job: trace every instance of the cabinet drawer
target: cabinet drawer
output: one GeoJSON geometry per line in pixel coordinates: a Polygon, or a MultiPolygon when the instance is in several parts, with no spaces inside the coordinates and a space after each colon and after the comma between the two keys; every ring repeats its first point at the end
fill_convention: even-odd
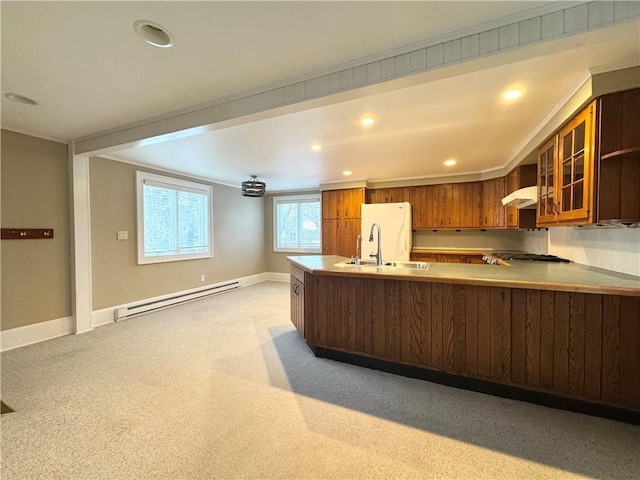
{"type": "Polygon", "coordinates": [[[304,279],[305,271],[293,265],[291,265],[291,269],[290,271],[291,275],[299,281],[304,284],[304,279]]]}

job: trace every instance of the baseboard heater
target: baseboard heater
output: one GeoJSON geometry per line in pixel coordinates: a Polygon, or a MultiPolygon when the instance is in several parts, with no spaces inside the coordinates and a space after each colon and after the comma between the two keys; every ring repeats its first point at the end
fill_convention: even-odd
{"type": "Polygon", "coordinates": [[[193,292],[176,295],[142,303],[130,305],[126,307],[118,308],[114,309],[114,320],[118,321],[152,311],[166,308],[194,300],[224,292],[241,287],[238,281],[228,283],[216,285],[193,292]]]}

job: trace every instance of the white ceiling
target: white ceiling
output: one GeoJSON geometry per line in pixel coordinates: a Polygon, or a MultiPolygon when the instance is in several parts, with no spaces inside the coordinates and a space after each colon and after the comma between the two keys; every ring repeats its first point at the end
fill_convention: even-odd
{"type": "MultiPolygon", "coordinates": [[[[411,44],[493,24],[503,18],[522,19],[548,2],[425,2],[2,2],[2,93],[13,92],[33,98],[40,105],[32,107],[2,99],[2,128],[65,142],[246,92],[365,58],[374,58],[411,44]],[[131,25],[140,18],[163,24],[175,36],[175,46],[167,49],[152,48],[136,36],[131,25]]],[[[606,70],[640,63],[638,22],[632,22],[530,47],[479,62],[462,73],[454,68],[423,76],[411,86],[381,88],[374,94],[355,93],[340,102],[318,102],[304,110],[159,143],[110,152],[110,158],[158,167],[237,186],[251,174],[258,174],[271,191],[317,188],[320,183],[344,180],[342,170],[352,170],[352,178],[380,181],[482,172],[504,166],[513,159],[545,120],[588,76],[591,69],[606,70]],[[512,87],[523,88],[524,96],[508,104],[501,95],[512,87]],[[357,123],[365,115],[372,115],[377,123],[365,128],[357,123]],[[441,162],[453,156],[459,163],[448,170],[441,162]],[[309,150],[313,141],[323,144],[320,153],[309,150]]]]}

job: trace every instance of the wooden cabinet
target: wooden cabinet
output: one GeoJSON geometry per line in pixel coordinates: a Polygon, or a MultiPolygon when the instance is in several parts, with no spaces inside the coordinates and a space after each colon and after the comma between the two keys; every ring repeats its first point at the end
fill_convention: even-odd
{"type": "Polygon", "coordinates": [[[410,202],[410,187],[396,187],[394,188],[389,188],[373,189],[367,190],[367,203],[385,203],[410,202]]]}
{"type": "Polygon", "coordinates": [[[538,150],[538,201],[537,226],[564,224],[634,223],[640,221],[640,88],[602,96],[577,114],[538,150]]]}
{"type": "Polygon", "coordinates": [[[303,337],[305,336],[305,316],[304,312],[305,308],[305,294],[304,271],[292,265],[291,267],[290,286],[290,300],[291,320],[296,329],[300,332],[303,337]]]}
{"type": "Polygon", "coordinates": [[[323,254],[339,255],[347,257],[353,257],[356,253],[356,238],[361,232],[361,219],[328,219],[323,221],[322,242],[322,248],[323,254]]]}
{"type": "Polygon", "coordinates": [[[468,182],[466,183],[448,184],[417,186],[410,188],[410,200],[412,207],[414,229],[448,229],[481,228],[482,190],[482,182],[468,182]]]}
{"type": "Polygon", "coordinates": [[[598,112],[600,129],[599,133],[598,172],[599,172],[597,194],[597,222],[602,223],[632,223],[640,221],[640,88],[603,96],[599,100],[598,112]]]}
{"type": "Polygon", "coordinates": [[[640,297],[499,287],[349,276],[318,275],[313,278],[315,303],[308,316],[313,317],[314,342],[306,341],[313,346],[373,358],[531,390],[534,399],[541,392],[640,412],[640,377],[638,373],[638,315],[640,311],[640,297]]]}
{"type": "Polygon", "coordinates": [[[506,181],[505,177],[482,181],[482,201],[481,228],[504,228],[506,225],[506,207],[503,206],[501,201],[504,197],[506,192],[506,181]]]}
{"type": "Polygon", "coordinates": [[[482,202],[482,182],[467,182],[469,183],[456,184],[460,190],[460,212],[459,216],[460,226],[464,228],[479,228],[481,224],[482,202]]]}
{"type": "Polygon", "coordinates": [[[332,254],[350,257],[355,255],[356,239],[361,230],[361,204],[365,202],[365,188],[353,188],[351,189],[323,191],[322,196],[322,209],[323,213],[322,228],[322,253],[326,255],[332,254]]]}
{"type": "Polygon", "coordinates": [[[351,188],[353,189],[336,190],[322,191],[322,213],[323,219],[340,219],[361,218],[361,204],[365,202],[365,188],[351,188]]]}
{"type": "MultiPolygon", "coordinates": [[[[521,188],[535,186],[537,178],[537,170],[535,164],[521,166],[512,171],[506,178],[506,193],[507,195],[521,188]]],[[[506,224],[508,228],[514,228],[523,229],[536,227],[536,212],[535,208],[529,209],[519,209],[516,207],[506,206],[506,224]]]]}
{"type": "Polygon", "coordinates": [[[410,255],[410,261],[426,262],[449,263],[485,264],[483,260],[482,261],[483,253],[477,253],[429,252],[420,251],[413,251],[410,255]]]}
{"type": "Polygon", "coordinates": [[[589,224],[594,220],[594,197],[593,193],[595,136],[596,126],[596,102],[592,102],[558,131],[556,135],[542,146],[538,151],[538,204],[537,225],[564,224],[589,224]]]}

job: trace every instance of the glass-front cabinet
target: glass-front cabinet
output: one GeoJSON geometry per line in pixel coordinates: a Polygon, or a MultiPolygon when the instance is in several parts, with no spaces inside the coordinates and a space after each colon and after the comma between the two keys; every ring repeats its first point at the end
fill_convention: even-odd
{"type": "Polygon", "coordinates": [[[538,216],[537,223],[555,222],[554,178],[555,164],[556,137],[554,136],[544,145],[538,150],[538,216]]]}
{"type": "Polygon", "coordinates": [[[537,225],[558,223],[575,224],[591,223],[593,219],[593,190],[595,130],[595,101],[577,115],[538,150],[538,170],[539,180],[537,225]]]}

